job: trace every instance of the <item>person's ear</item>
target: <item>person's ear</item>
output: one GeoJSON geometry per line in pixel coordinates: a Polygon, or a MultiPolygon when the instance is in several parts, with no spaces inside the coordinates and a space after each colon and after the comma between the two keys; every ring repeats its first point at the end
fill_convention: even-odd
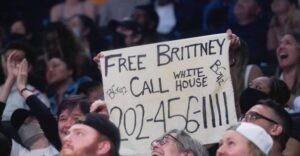
{"type": "Polygon", "coordinates": [[[110,142],[111,141],[106,140],[102,140],[104,141],[99,142],[97,148],[97,154],[99,155],[103,155],[109,153],[110,149],[111,151],[112,146],[110,142]]]}
{"type": "Polygon", "coordinates": [[[273,125],[273,126],[270,132],[271,136],[278,136],[283,133],[283,129],[282,125],[277,124],[273,125]]]}

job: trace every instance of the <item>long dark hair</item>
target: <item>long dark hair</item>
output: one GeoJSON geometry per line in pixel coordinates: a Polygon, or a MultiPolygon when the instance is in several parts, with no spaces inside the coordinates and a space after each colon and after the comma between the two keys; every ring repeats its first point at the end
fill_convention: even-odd
{"type": "MultiPolygon", "coordinates": [[[[297,69],[296,76],[295,76],[293,85],[291,89],[291,93],[295,95],[300,95],[300,60],[299,60],[297,65],[297,69]]],[[[286,33],[287,35],[291,35],[295,40],[297,43],[299,48],[298,52],[300,53],[300,32],[296,31],[291,31],[286,33]]]]}
{"type": "Polygon", "coordinates": [[[46,56],[47,57],[49,57],[49,55],[58,55],[61,57],[71,58],[75,58],[79,53],[83,51],[83,49],[78,42],[70,29],[64,24],[60,22],[56,22],[54,23],[50,23],[48,27],[46,29],[44,36],[45,36],[44,41],[46,56]],[[56,50],[58,51],[49,51],[49,48],[46,48],[49,46],[50,42],[56,42],[57,46],[58,46],[56,50]],[[49,40],[47,39],[47,35],[55,35],[54,40],[49,40]],[[52,54],[55,53],[57,54],[52,54]]]}

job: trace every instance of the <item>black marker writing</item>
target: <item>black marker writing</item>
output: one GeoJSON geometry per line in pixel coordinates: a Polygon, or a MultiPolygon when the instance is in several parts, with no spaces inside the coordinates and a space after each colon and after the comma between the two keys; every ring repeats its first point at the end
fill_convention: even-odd
{"type": "Polygon", "coordinates": [[[109,55],[104,58],[105,64],[105,76],[109,75],[108,74],[108,70],[118,69],[117,70],[118,72],[127,71],[132,71],[143,70],[147,68],[144,66],[143,65],[143,60],[146,56],[146,54],[136,55],[129,56],[125,57],[121,57],[124,55],[120,54],[115,54],[113,55],[109,55]],[[114,67],[116,68],[113,68],[114,67]]]}
{"type": "Polygon", "coordinates": [[[127,90],[125,86],[121,87],[115,87],[115,85],[112,85],[106,92],[108,96],[112,99],[114,99],[117,94],[120,94],[125,95],[127,92],[127,90]]]}
{"type": "Polygon", "coordinates": [[[221,62],[220,60],[216,60],[216,61],[212,66],[211,64],[210,68],[216,75],[217,73],[217,78],[216,82],[218,82],[218,83],[221,87],[221,83],[226,81],[222,78],[224,78],[224,75],[222,71],[226,70],[226,68],[222,66],[221,62]]]}
{"type": "Polygon", "coordinates": [[[138,97],[145,94],[152,94],[159,93],[161,94],[169,92],[169,90],[164,88],[163,89],[163,84],[161,78],[159,78],[156,80],[152,79],[145,81],[140,80],[139,77],[135,76],[130,81],[130,90],[132,95],[136,97],[138,97]]]}
{"type": "Polygon", "coordinates": [[[157,47],[157,66],[162,66],[174,61],[180,61],[192,58],[203,57],[201,56],[211,55],[215,55],[217,54],[222,55],[222,48],[224,44],[225,40],[225,37],[224,39],[218,40],[219,39],[211,40],[206,41],[208,42],[198,43],[192,44],[179,47],[171,47],[170,45],[166,44],[158,44],[157,47]]]}

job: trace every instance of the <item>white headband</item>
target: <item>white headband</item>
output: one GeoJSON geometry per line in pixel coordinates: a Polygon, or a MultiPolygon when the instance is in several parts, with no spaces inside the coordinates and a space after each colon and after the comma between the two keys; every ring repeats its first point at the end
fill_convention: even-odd
{"type": "Polygon", "coordinates": [[[241,125],[235,130],[245,137],[251,142],[257,146],[265,155],[268,155],[271,150],[273,144],[273,140],[269,134],[262,128],[261,127],[251,123],[243,122],[242,121],[241,125]]]}

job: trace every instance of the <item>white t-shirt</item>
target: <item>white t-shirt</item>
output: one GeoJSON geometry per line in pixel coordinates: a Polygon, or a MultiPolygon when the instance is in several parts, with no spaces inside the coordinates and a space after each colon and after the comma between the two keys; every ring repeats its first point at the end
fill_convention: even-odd
{"type": "Polygon", "coordinates": [[[285,108],[287,112],[291,114],[295,113],[299,113],[300,111],[300,96],[298,96],[294,99],[293,104],[291,108],[285,108]]]}
{"type": "Polygon", "coordinates": [[[10,156],[58,156],[59,154],[59,152],[51,145],[48,146],[48,147],[40,149],[32,150],[30,151],[25,148],[24,147],[13,140],[12,141],[12,147],[10,156]]]}
{"type": "MultiPolygon", "coordinates": [[[[294,100],[292,106],[289,108],[285,108],[286,111],[291,114],[295,113],[299,113],[300,111],[300,96],[297,96],[294,100]]],[[[284,81],[283,76],[283,74],[281,74],[279,78],[284,81]]]]}
{"type": "MultiPolygon", "coordinates": [[[[6,102],[6,105],[2,116],[2,120],[5,121],[10,121],[11,116],[12,114],[15,110],[20,108],[29,110],[29,108],[25,102],[25,100],[20,94],[15,85],[14,85],[12,89],[6,102]]],[[[32,90],[34,94],[36,94],[39,99],[48,107],[50,107],[50,104],[48,99],[46,95],[42,94],[40,91],[36,90],[33,86],[29,85],[26,86],[26,87],[31,90],[32,90]]]]}
{"type": "Polygon", "coordinates": [[[155,9],[159,17],[159,22],[157,28],[157,32],[162,34],[166,34],[170,33],[175,26],[177,21],[176,20],[175,12],[175,8],[174,4],[171,3],[163,6],[156,5],[155,8],[155,9]]]}

